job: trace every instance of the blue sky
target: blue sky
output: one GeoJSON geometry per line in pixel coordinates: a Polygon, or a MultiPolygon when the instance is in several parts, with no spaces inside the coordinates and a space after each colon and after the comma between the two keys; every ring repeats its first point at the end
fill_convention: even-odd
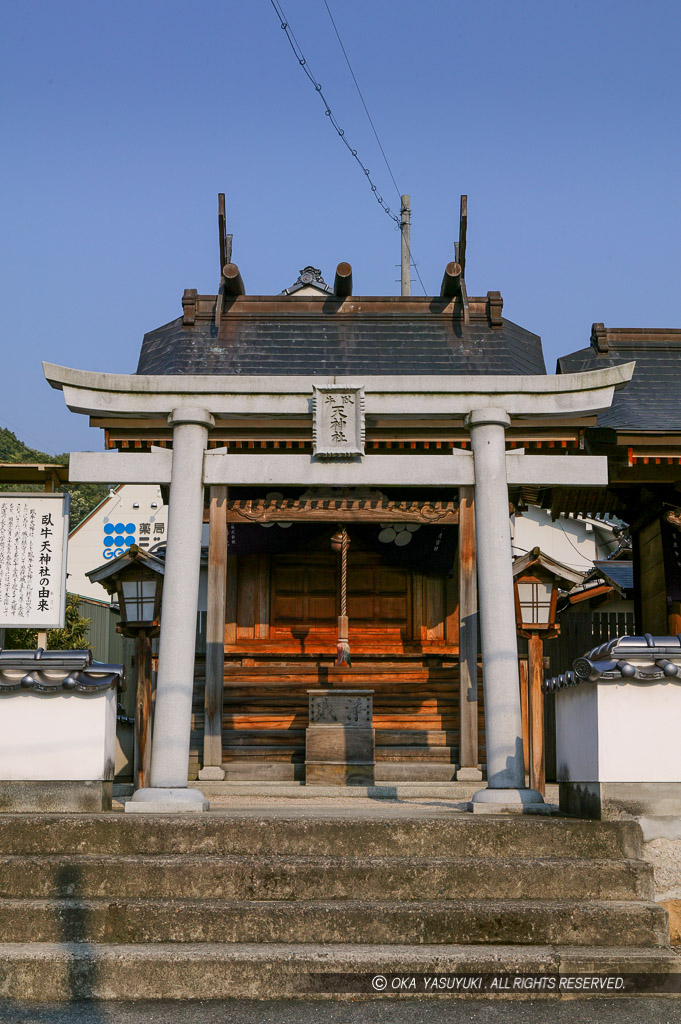
{"type": "MultiPolygon", "coordinates": [[[[0,258],[4,297],[1,426],[10,426],[27,442],[49,451],[101,447],[101,432],[88,430],[86,418],[70,414],[42,377],[41,359],[82,368],[134,373],[143,332],[179,316],[184,287],[214,292],[219,274],[216,220],[217,192],[226,191],[234,254],[249,293],[275,293],[290,285],[308,262],[321,268],[328,281],[340,259],[352,262],[357,294],[397,294],[399,235],[370,192],[363,175],[329,125],[321,104],[289,48],[269,0],[135,0],[23,0],[5,8],[0,46],[5,152],[0,203],[4,242],[0,258]]],[[[412,249],[427,291],[435,294],[458,232],[458,195],[469,194],[468,290],[473,295],[501,289],[507,317],[542,335],[549,370],[558,355],[586,345],[593,320],[612,326],[679,327],[681,142],[679,138],[681,5],[665,0],[634,3],[629,0],[420,0],[328,0],[401,192],[413,197],[412,249]]],[[[282,0],[284,11],[338,119],[389,203],[397,199],[322,0],[282,0]]]]}

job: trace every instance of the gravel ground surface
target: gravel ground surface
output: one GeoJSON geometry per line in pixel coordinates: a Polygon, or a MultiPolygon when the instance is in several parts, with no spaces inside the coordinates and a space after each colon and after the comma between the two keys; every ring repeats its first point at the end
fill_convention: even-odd
{"type": "Polygon", "coordinates": [[[633,1024],[679,1024],[681,1020],[681,999],[623,997],[561,1001],[461,1000],[422,1000],[404,999],[376,1002],[357,1000],[346,1002],[280,1000],[269,1002],[246,1001],[220,1002],[126,1002],[14,1005],[0,1004],[0,1021],[4,1024],[484,1024],[633,1024]]]}

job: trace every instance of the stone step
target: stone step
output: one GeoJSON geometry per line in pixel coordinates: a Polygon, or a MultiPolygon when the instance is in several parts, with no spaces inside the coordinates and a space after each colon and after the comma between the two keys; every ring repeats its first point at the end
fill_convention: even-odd
{"type": "MultiPolygon", "coordinates": [[[[371,984],[376,975],[392,976],[460,974],[495,975],[499,973],[558,976],[565,973],[636,974],[667,975],[679,970],[679,958],[668,950],[534,946],[387,945],[311,944],[211,944],[101,945],[94,943],[0,944],[0,998],[9,1001],[143,1000],[252,999],[301,998],[323,993],[342,1000],[382,996],[371,984]]],[[[427,998],[442,998],[442,992],[425,992],[421,981],[417,993],[427,998]]],[[[548,995],[562,995],[557,985],[548,995]]]]}
{"type": "Polygon", "coordinates": [[[0,855],[37,854],[108,854],[114,856],[129,854],[248,854],[293,856],[313,850],[317,856],[368,856],[491,857],[625,858],[638,859],[641,855],[641,830],[636,822],[600,822],[562,818],[504,817],[481,817],[461,814],[400,817],[396,815],[374,817],[346,812],[326,815],[304,809],[273,814],[233,810],[200,816],[81,815],[22,814],[0,815],[0,855]]]}
{"type": "Polygon", "coordinates": [[[54,901],[0,900],[0,938],[17,942],[90,942],[120,944],[135,943],[285,943],[430,944],[544,944],[578,946],[610,946],[666,947],[668,939],[666,912],[656,903],[624,901],[475,900],[387,901],[376,903],[355,900],[257,901],[209,899],[189,900],[182,898],[159,900],[109,898],[100,900],[60,900],[54,901]]]}
{"type": "MultiPolygon", "coordinates": [[[[344,901],[360,896],[367,901],[465,899],[473,894],[480,899],[593,899],[615,901],[653,898],[652,866],[640,861],[563,858],[466,858],[392,857],[222,856],[177,854],[173,856],[129,856],[94,855],[12,856],[0,858],[0,899],[73,897],[90,898],[210,899],[293,900],[319,899],[344,901]]],[[[12,936],[0,928],[0,941],[12,936]]]]}

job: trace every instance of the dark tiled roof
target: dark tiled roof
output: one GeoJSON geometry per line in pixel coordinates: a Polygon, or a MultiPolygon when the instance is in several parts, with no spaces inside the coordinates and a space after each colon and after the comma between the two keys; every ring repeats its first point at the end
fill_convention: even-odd
{"type": "Polygon", "coordinates": [[[542,374],[546,373],[540,337],[504,319],[500,329],[492,329],[484,319],[464,325],[450,316],[425,311],[418,314],[331,314],[298,312],[293,307],[288,313],[223,317],[219,333],[208,319],[189,326],[179,319],[144,335],[137,374],[298,374],[302,375],[355,374],[457,374],[542,374]]]}
{"type": "Polygon", "coordinates": [[[598,426],[605,427],[645,431],[681,431],[681,330],[606,329],[601,325],[594,325],[590,347],[578,351],[558,359],[557,370],[560,374],[602,368],[636,360],[636,366],[632,380],[622,389],[616,392],[611,408],[598,416],[598,426]]]}
{"type": "Polygon", "coordinates": [[[610,583],[613,584],[622,591],[627,591],[632,590],[634,585],[633,572],[633,562],[622,560],[607,560],[605,561],[594,561],[594,566],[598,573],[610,583]]]}

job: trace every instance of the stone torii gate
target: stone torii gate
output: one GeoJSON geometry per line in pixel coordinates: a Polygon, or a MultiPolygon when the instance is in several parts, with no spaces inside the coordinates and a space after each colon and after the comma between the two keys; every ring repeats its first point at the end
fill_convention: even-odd
{"type": "Polygon", "coordinates": [[[492,810],[512,810],[543,802],[539,792],[525,788],[508,497],[508,484],[607,485],[606,457],[532,456],[505,449],[505,431],[513,422],[551,417],[571,420],[609,408],[615,390],[631,380],[634,362],[601,370],[555,376],[373,376],[359,377],[120,375],[83,371],[43,363],[47,382],[63,392],[68,409],[83,414],[132,418],[166,418],[173,431],[172,451],[153,447],[151,453],[72,453],[70,460],[71,481],[170,484],[169,521],[150,788],[137,790],[125,810],[153,812],[201,811],[209,807],[202,793],[187,786],[204,485],[404,486],[453,487],[474,485],[481,643],[486,722],[488,786],[474,794],[473,805],[492,810]],[[465,423],[470,432],[472,452],[455,449],[451,455],[364,455],[364,415],[396,420],[426,418],[465,423]],[[309,418],[317,454],[266,453],[254,455],[207,449],[209,431],[217,419],[257,419],[309,418]],[[336,448],[321,403],[326,395],[348,394],[356,416],[345,419],[349,433],[336,448]]]}

